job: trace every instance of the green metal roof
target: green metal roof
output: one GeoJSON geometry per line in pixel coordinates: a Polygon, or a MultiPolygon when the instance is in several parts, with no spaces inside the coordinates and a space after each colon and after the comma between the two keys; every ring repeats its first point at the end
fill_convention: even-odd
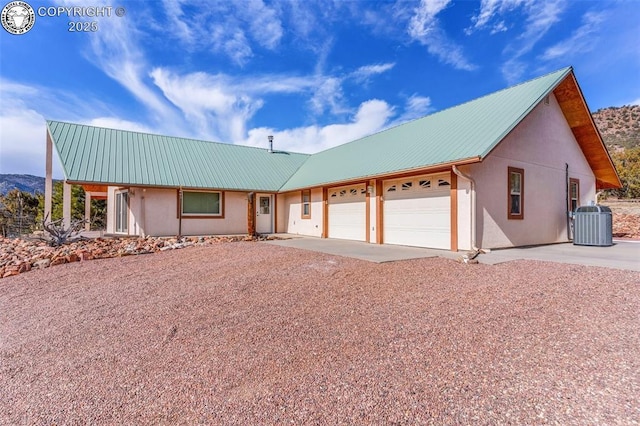
{"type": "Polygon", "coordinates": [[[47,120],[48,128],[61,160],[66,179],[73,182],[85,183],[228,189],[233,190],[286,191],[348,181],[466,161],[481,161],[546,96],[573,71],[569,67],[442,111],[312,155],[281,152],[269,153],[266,149],[110,129],[47,120]]]}
{"type": "Polygon", "coordinates": [[[73,182],[111,184],[227,189],[234,190],[278,191],[283,185],[306,160],[308,155],[276,151],[270,154],[266,149],[141,133],[53,121],[47,121],[48,129],[61,160],[66,179],[73,182]]]}
{"type": "Polygon", "coordinates": [[[522,119],[573,70],[569,67],[555,72],[442,111],[313,155],[295,173],[280,190],[284,191],[352,180],[397,172],[409,171],[447,163],[458,162],[475,158],[479,160],[484,158],[522,119]]]}

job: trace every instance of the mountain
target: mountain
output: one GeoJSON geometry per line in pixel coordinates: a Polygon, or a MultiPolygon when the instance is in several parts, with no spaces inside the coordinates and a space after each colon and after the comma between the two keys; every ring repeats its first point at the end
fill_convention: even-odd
{"type": "Polygon", "coordinates": [[[610,107],[598,110],[592,115],[606,145],[610,152],[618,150],[633,148],[640,146],[640,105],[631,105],[619,107],[610,107]]]}
{"type": "Polygon", "coordinates": [[[45,184],[45,178],[26,174],[0,174],[0,195],[4,195],[10,191],[17,188],[22,191],[33,193],[39,192],[44,194],[45,184]]]}

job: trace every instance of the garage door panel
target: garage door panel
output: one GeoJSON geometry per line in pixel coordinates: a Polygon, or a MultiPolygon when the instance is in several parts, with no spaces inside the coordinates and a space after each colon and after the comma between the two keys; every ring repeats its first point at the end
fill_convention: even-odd
{"type": "Polygon", "coordinates": [[[351,187],[335,188],[329,190],[328,223],[329,231],[327,236],[330,238],[366,241],[366,195],[364,191],[364,185],[349,186],[351,187]]]}
{"type": "Polygon", "coordinates": [[[426,181],[437,182],[447,179],[446,174],[408,179],[400,181],[390,182],[385,185],[386,189],[395,188],[395,191],[385,191],[383,223],[384,223],[383,238],[385,243],[414,246],[446,249],[450,249],[450,201],[449,190],[438,187],[426,187],[419,184],[426,181]]]}

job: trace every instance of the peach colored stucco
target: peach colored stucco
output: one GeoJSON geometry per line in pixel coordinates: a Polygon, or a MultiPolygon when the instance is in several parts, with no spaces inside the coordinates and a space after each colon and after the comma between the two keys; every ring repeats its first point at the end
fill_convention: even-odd
{"type": "Polygon", "coordinates": [[[595,198],[595,177],[572,133],[554,97],[550,96],[548,105],[542,102],[480,163],[459,168],[471,176],[476,180],[477,202],[477,242],[479,247],[492,248],[553,243],[567,241],[566,187],[565,164],[569,165],[569,177],[580,179],[580,204],[587,204],[595,198]],[[508,166],[524,169],[524,220],[509,220],[507,213],[507,196],[508,166]]]}
{"type": "Polygon", "coordinates": [[[319,237],[322,235],[323,221],[323,212],[322,189],[318,188],[311,190],[311,217],[303,219],[302,216],[301,191],[295,191],[284,194],[280,194],[278,200],[278,220],[284,226],[277,229],[287,233],[319,237]]]}
{"type": "MultiPolygon", "coordinates": [[[[178,234],[179,226],[179,220],[177,216],[177,205],[178,201],[176,189],[147,188],[131,187],[129,191],[129,212],[128,235],[139,235],[172,236],[178,234]]],[[[182,218],[182,235],[208,235],[245,234],[247,230],[247,193],[224,191],[224,218],[182,218]]],[[[115,187],[109,187],[107,207],[107,233],[115,233],[115,193],[119,190],[115,187]]]]}

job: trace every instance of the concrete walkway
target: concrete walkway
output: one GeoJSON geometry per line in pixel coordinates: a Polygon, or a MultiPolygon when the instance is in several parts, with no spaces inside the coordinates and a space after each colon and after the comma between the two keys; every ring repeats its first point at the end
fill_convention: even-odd
{"type": "MultiPolygon", "coordinates": [[[[598,266],[627,270],[640,271],[640,242],[622,241],[614,241],[614,245],[610,247],[576,246],[570,243],[531,247],[493,250],[486,254],[482,254],[477,257],[479,263],[492,265],[520,259],[538,260],[581,265],[598,266]]],[[[355,241],[332,239],[325,239],[286,234],[277,234],[282,240],[269,240],[264,243],[320,252],[335,255],[355,258],[376,263],[422,258],[437,257],[452,259],[460,259],[465,252],[456,253],[451,251],[391,245],[381,245],[355,241]]]]}

